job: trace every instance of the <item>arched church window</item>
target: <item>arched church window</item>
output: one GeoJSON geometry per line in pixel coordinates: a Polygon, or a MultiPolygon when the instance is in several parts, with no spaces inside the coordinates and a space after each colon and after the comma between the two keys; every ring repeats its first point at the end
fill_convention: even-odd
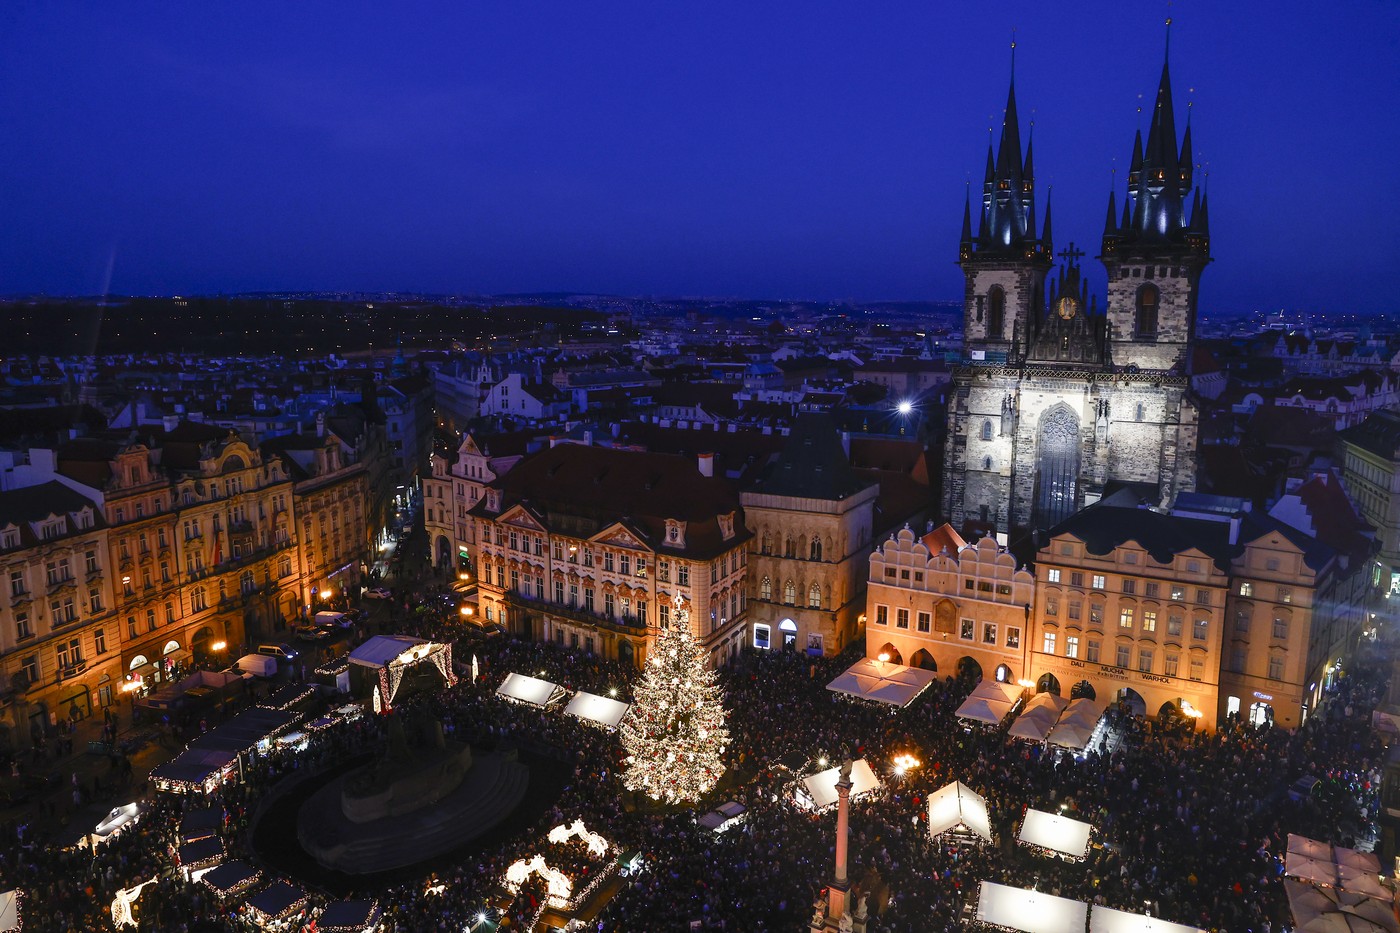
{"type": "Polygon", "coordinates": [[[784,557],[789,558],[795,558],[795,544],[792,537],[788,536],[785,540],[784,553],[784,557]]]}
{"type": "Polygon", "coordinates": [[[989,419],[983,422],[981,430],[981,439],[985,441],[990,441],[993,436],[993,428],[992,423],[989,419]]]}
{"type": "Polygon", "coordinates": [[[1079,420],[1067,406],[1058,405],[1043,416],[1039,428],[1037,444],[1036,489],[1036,517],[1039,527],[1047,528],[1059,523],[1076,511],[1078,499],[1077,485],[1080,471],[1080,451],[1079,420]]]}
{"type": "Polygon", "coordinates": [[[771,601],[772,595],[772,583],[770,578],[765,576],[761,581],[760,594],[762,599],[766,601],[771,601]]]}
{"type": "Polygon", "coordinates": [[[819,538],[813,536],[810,546],[810,559],[814,561],[820,561],[822,558],[822,544],[819,538]]]}
{"type": "Polygon", "coordinates": [[[1137,403],[1135,411],[1135,420],[1142,423],[1145,419],[1145,406],[1141,403],[1137,403]]]}
{"type": "Polygon", "coordinates": [[[820,585],[813,583],[809,590],[809,608],[813,608],[820,609],[822,604],[820,585]]]}
{"type": "Polygon", "coordinates": [[[987,320],[988,337],[992,339],[1002,339],[1004,335],[1005,294],[1001,286],[994,285],[989,290],[987,300],[988,311],[987,320]]]}
{"type": "Polygon", "coordinates": [[[1149,284],[1144,284],[1138,289],[1136,299],[1135,330],[1135,337],[1139,339],[1156,338],[1158,327],[1158,311],[1160,292],[1156,286],[1149,284]]]}
{"type": "Polygon", "coordinates": [[[785,583],[784,590],[784,602],[788,605],[795,605],[796,589],[793,582],[790,580],[785,583]]]}

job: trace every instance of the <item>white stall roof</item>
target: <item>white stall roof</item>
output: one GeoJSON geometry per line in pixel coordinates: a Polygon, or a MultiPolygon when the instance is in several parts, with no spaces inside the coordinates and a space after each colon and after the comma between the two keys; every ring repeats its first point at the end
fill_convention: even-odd
{"type": "Polygon", "coordinates": [[[1041,692],[1032,697],[1027,703],[1022,714],[1039,709],[1045,709],[1049,711],[1054,722],[1070,703],[1056,694],[1048,692],[1041,692]]]}
{"type": "Polygon", "coordinates": [[[1007,732],[1011,737],[1024,739],[1037,742],[1045,741],[1054,724],[1053,712],[1044,707],[1040,707],[1018,717],[1007,732]]]}
{"type": "Polygon", "coordinates": [[[988,842],[993,841],[987,805],[984,798],[960,782],[953,782],[931,795],[929,799],[929,833],[934,837],[962,826],[988,842]]]}
{"type": "Polygon", "coordinates": [[[1075,722],[1095,726],[1102,715],[1105,706],[1096,700],[1082,697],[1071,701],[1061,712],[1060,722],[1075,722]]]}
{"type": "Polygon", "coordinates": [[[969,695],[969,697],[985,698],[1012,704],[1020,697],[1023,690],[1018,684],[1005,683],[994,680],[982,679],[974,688],[969,695]]]}
{"type": "Polygon", "coordinates": [[[0,931],[18,931],[21,927],[19,890],[13,890],[0,894],[0,931]]]}
{"type": "Polygon", "coordinates": [[[565,709],[566,713],[594,722],[609,728],[617,728],[630,708],[629,704],[617,700],[579,691],[569,702],[565,709]]]}
{"type": "Polygon", "coordinates": [[[978,721],[991,724],[998,724],[1011,711],[1012,703],[1007,701],[999,701],[983,697],[969,696],[957,710],[955,715],[959,718],[978,721]]]}
{"type": "Polygon", "coordinates": [[[508,699],[540,707],[546,707],[562,698],[564,690],[556,684],[540,679],[512,672],[507,677],[496,693],[508,699]]]}
{"type": "Polygon", "coordinates": [[[1088,906],[1082,902],[985,881],[981,883],[976,919],[981,922],[1029,933],[1085,933],[1088,915],[1088,906]]]}
{"type": "Polygon", "coordinates": [[[864,658],[858,661],[827,685],[827,689],[847,695],[902,707],[908,706],[937,676],[936,672],[881,661],[877,659],[864,658]]]}
{"type": "MultiPolygon", "coordinates": [[[[838,795],[836,789],[840,769],[833,767],[804,778],[797,795],[797,802],[807,808],[820,810],[838,803],[838,795]]],[[[865,759],[854,761],[851,774],[852,786],[851,795],[852,799],[880,787],[881,783],[876,777],[865,759]]]]}
{"type": "Polygon", "coordinates": [[[1075,721],[1062,721],[1052,728],[1048,735],[1048,741],[1052,744],[1072,749],[1082,749],[1088,744],[1092,737],[1094,725],[1075,721]]]}
{"type": "Polygon", "coordinates": [[[373,668],[383,667],[412,646],[425,643],[423,639],[410,636],[375,635],[350,652],[349,659],[351,663],[373,668]]]}
{"type": "Polygon", "coordinates": [[[1026,811],[1019,838],[1020,842],[1053,850],[1077,858],[1083,858],[1087,853],[1091,828],[1090,824],[1063,816],[1031,808],[1026,811]]]}
{"type": "Polygon", "coordinates": [[[1090,933],[1206,933],[1198,928],[1169,922],[1154,918],[1095,905],[1090,910],[1090,933]]]}

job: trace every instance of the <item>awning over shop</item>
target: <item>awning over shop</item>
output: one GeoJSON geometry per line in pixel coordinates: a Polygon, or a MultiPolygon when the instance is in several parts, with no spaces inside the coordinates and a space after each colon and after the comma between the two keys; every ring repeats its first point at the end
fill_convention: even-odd
{"type": "Polygon", "coordinates": [[[980,722],[993,725],[998,724],[1010,713],[1013,703],[1006,701],[999,701],[982,697],[970,696],[956,710],[955,715],[960,719],[980,722]]]}
{"type": "MultiPolygon", "coordinates": [[[[804,778],[796,796],[796,803],[809,809],[821,810],[836,804],[839,798],[836,787],[841,769],[833,767],[804,778]]],[[[852,799],[879,788],[881,784],[864,758],[853,762],[851,774],[852,788],[850,795],[852,799]]]]}
{"type": "Polygon", "coordinates": [[[183,648],[179,648],[164,656],[167,659],[176,663],[183,663],[191,660],[193,656],[190,650],[183,648]]]}
{"type": "Polygon", "coordinates": [[[986,842],[992,842],[992,833],[986,800],[961,782],[955,782],[944,787],[929,797],[929,832],[934,837],[953,831],[964,831],[976,835],[986,842]]]}
{"type": "Polygon", "coordinates": [[[1041,847],[1078,859],[1086,857],[1092,827],[1087,823],[1060,815],[1029,808],[1025,814],[1018,841],[1023,844],[1041,847]]]}
{"type": "Polygon", "coordinates": [[[614,729],[619,726],[631,706],[627,703],[585,692],[580,691],[570,700],[565,709],[565,713],[614,729]]]}
{"type": "Polygon", "coordinates": [[[410,636],[375,635],[356,648],[349,655],[350,663],[373,668],[382,668],[414,646],[425,643],[423,639],[410,636]]]}
{"type": "Polygon", "coordinates": [[[1088,916],[1088,905],[1081,902],[1034,891],[983,881],[980,889],[976,917],[979,922],[1027,933],[1085,933],[1088,916]]]}
{"type": "Polygon", "coordinates": [[[306,905],[308,899],[305,890],[287,880],[280,880],[247,899],[247,904],[254,919],[259,925],[266,926],[290,916],[306,905]]]}
{"type": "Polygon", "coordinates": [[[316,929],[325,933],[365,933],[375,925],[382,913],[375,901],[357,900],[347,900],[328,905],[317,920],[316,929]]]}
{"type": "Polygon", "coordinates": [[[559,701],[566,692],[556,684],[540,679],[516,673],[510,673],[496,693],[507,699],[543,708],[559,701]]]}
{"type": "Polygon", "coordinates": [[[937,676],[936,672],[880,661],[876,659],[862,658],[826,686],[828,690],[859,698],[901,707],[907,707],[937,676]]]}
{"type": "Polygon", "coordinates": [[[156,786],[168,790],[199,789],[207,791],[211,783],[217,783],[227,769],[237,761],[237,753],[218,749],[188,749],[172,759],[157,766],[149,774],[156,786]]]}
{"type": "Polygon", "coordinates": [[[189,743],[190,750],[215,750],[241,753],[255,748],[262,742],[272,739],[298,722],[301,717],[293,712],[253,706],[241,712],[228,721],[199,736],[189,743]]]}
{"type": "Polygon", "coordinates": [[[20,930],[22,926],[20,906],[20,892],[16,890],[0,893],[0,933],[9,933],[20,930]]]}
{"type": "Polygon", "coordinates": [[[202,876],[201,881],[212,889],[218,896],[226,898],[247,889],[256,883],[262,876],[261,870],[243,861],[232,861],[223,864],[211,870],[202,876]]]}

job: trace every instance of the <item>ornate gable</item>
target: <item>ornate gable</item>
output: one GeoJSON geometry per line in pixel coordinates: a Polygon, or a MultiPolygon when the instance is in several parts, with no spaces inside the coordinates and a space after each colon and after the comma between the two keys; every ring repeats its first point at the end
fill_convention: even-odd
{"type": "Polygon", "coordinates": [[[545,531],[543,524],[522,505],[516,505],[510,509],[497,520],[503,524],[528,529],[534,531],[545,531]]]}
{"type": "Polygon", "coordinates": [[[648,545],[635,534],[623,525],[618,522],[589,539],[601,544],[640,550],[649,550],[648,545]]]}

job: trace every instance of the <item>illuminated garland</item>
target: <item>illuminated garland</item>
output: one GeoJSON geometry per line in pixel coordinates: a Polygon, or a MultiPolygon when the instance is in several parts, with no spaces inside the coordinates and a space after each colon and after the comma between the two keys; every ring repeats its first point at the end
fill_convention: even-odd
{"type": "Polygon", "coordinates": [[[627,788],[669,803],[696,802],[713,788],[725,770],[721,757],[729,741],[721,692],[699,643],[690,631],[689,614],[679,593],[674,598],[673,626],[663,629],[650,656],[629,713],[621,726],[621,742],[628,755],[622,781],[627,788]]]}

